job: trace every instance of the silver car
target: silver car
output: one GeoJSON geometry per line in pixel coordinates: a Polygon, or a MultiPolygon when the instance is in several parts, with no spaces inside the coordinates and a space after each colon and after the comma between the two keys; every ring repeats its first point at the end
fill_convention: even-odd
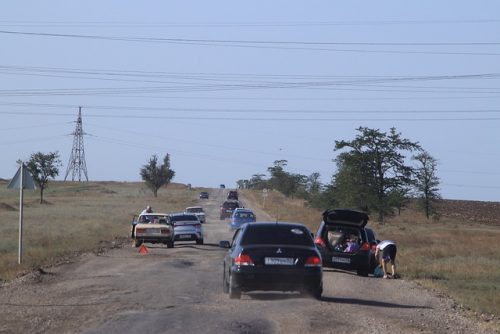
{"type": "Polygon", "coordinates": [[[169,221],[172,225],[174,229],[174,241],[196,241],[197,244],[204,244],[203,231],[201,223],[198,217],[193,213],[175,213],[169,215],[169,221]]]}

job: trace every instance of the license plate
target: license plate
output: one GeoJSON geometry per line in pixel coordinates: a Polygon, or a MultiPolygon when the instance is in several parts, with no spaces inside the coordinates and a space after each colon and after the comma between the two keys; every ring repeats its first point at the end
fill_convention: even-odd
{"type": "Polygon", "coordinates": [[[182,234],[184,235],[180,235],[179,238],[183,239],[187,239],[191,238],[191,235],[187,234],[182,234]]]}
{"type": "Polygon", "coordinates": [[[146,231],[144,231],[148,234],[158,234],[162,232],[158,229],[146,229],[146,231]]]}
{"type": "Polygon", "coordinates": [[[332,262],[343,263],[351,264],[349,263],[351,263],[351,259],[350,258],[336,257],[332,257],[332,262]]]}
{"type": "Polygon", "coordinates": [[[265,260],[265,264],[268,265],[294,265],[294,260],[293,258],[289,258],[271,257],[266,257],[265,260]]]}

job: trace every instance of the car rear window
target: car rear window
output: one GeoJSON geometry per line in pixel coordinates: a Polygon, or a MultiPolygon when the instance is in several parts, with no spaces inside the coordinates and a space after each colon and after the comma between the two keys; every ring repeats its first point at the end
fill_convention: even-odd
{"type": "Polygon", "coordinates": [[[185,211],[192,213],[201,213],[203,212],[203,208],[189,208],[185,211]]]}
{"type": "Polygon", "coordinates": [[[232,202],[228,202],[230,203],[224,203],[224,207],[230,209],[234,209],[238,207],[239,207],[238,203],[232,202]]]}
{"type": "Polygon", "coordinates": [[[238,218],[253,218],[251,219],[255,218],[254,214],[249,212],[238,212],[234,215],[238,218]]]}
{"type": "Polygon", "coordinates": [[[196,221],[199,219],[194,215],[178,215],[174,216],[171,216],[171,220],[172,222],[183,221],[196,221]]]}
{"type": "Polygon", "coordinates": [[[307,229],[303,227],[297,226],[270,224],[268,226],[260,225],[249,227],[246,230],[241,243],[242,245],[259,244],[273,244],[294,245],[313,246],[313,241],[307,229]]]}

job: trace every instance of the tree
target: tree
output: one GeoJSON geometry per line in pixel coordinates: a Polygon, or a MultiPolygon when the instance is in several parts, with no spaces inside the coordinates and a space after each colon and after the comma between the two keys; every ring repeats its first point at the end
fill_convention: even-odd
{"type": "Polygon", "coordinates": [[[41,152],[32,153],[29,160],[26,164],[27,168],[31,174],[35,182],[40,189],[40,203],[43,204],[43,195],[44,191],[48,186],[48,182],[50,178],[54,179],[59,173],[59,167],[61,166],[61,162],[59,159],[59,152],[52,152],[45,154],[41,152]]]}
{"type": "Polygon", "coordinates": [[[419,203],[424,210],[426,214],[427,219],[435,212],[433,202],[441,197],[439,193],[439,178],[436,176],[437,172],[437,161],[429,153],[425,151],[413,157],[419,164],[415,169],[414,176],[415,174],[415,186],[419,199],[419,203]]]}
{"type": "Polygon", "coordinates": [[[155,154],[150,158],[149,163],[143,166],[140,170],[140,174],[143,180],[149,188],[153,191],[154,197],[158,197],[157,196],[158,189],[165,185],[168,185],[175,175],[175,171],[170,168],[170,157],[168,153],[163,160],[163,164],[161,165],[158,164],[158,158],[155,154]]]}
{"type": "MultiPolygon", "coordinates": [[[[336,160],[342,167],[346,167],[351,170],[340,171],[347,174],[353,174],[357,178],[355,185],[363,185],[359,191],[368,191],[366,195],[367,199],[375,198],[375,201],[371,201],[367,204],[378,212],[378,217],[380,222],[384,222],[384,217],[392,211],[389,199],[389,193],[411,183],[412,167],[406,165],[404,153],[421,150],[420,145],[409,140],[401,137],[401,133],[396,132],[396,128],[391,128],[388,134],[376,129],[372,129],[365,127],[360,127],[356,130],[360,132],[353,141],[335,141],[335,151],[347,148],[351,149],[347,152],[343,152],[336,160]]],[[[339,177],[338,172],[336,179],[339,177]]]]}

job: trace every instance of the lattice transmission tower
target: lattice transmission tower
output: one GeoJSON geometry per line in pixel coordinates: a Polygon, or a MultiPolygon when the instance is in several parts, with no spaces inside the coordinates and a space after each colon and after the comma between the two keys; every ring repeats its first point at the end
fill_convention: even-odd
{"type": "Polygon", "coordinates": [[[87,167],[86,166],[85,155],[83,137],[86,133],[83,132],[81,111],[82,107],[79,107],[78,119],[77,119],[75,131],[72,134],[74,137],[72,149],[64,180],[66,181],[67,177],[71,173],[72,177],[72,181],[82,182],[82,175],[84,176],[86,181],[88,181],[87,167]]]}

